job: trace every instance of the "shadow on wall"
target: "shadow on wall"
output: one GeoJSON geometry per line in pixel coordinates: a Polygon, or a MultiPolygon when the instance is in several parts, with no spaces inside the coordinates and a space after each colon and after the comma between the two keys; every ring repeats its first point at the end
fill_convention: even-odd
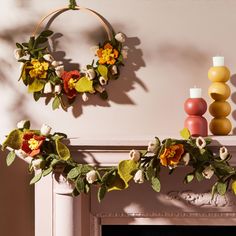
{"type": "MultiPolygon", "coordinates": [[[[141,67],[145,67],[145,63],[143,59],[143,54],[142,49],[138,48],[141,43],[140,39],[136,37],[131,37],[127,36],[126,41],[124,45],[128,47],[128,58],[124,62],[125,66],[121,69],[121,73],[119,79],[115,81],[110,82],[107,86],[108,96],[108,100],[103,100],[98,97],[100,96],[90,96],[88,101],[86,103],[78,96],[72,106],[72,112],[74,117],[78,117],[83,113],[82,106],[96,106],[109,107],[110,105],[109,101],[119,104],[135,104],[132,100],[127,93],[134,89],[134,84],[137,83],[147,92],[147,88],[140,78],[137,77],[136,73],[141,67]]],[[[76,63],[71,63],[72,59],[70,58],[66,58],[66,51],[57,51],[59,44],[59,39],[64,35],[58,32],[54,34],[51,38],[51,45],[49,45],[49,51],[57,60],[62,61],[67,71],[70,70],[76,70],[81,69],[80,64],[76,63]]],[[[97,28],[89,29],[82,33],[89,43],[91,43],[91,46],[99,44],[97,43],[108,39],[103,27],[99,27],[97,28]]],[[[53,15],[46,25],[46,29],[50,28],[51,25],[56,18],[65,11],[63,10],[53,15]]],[[[106,19],[98,14],[106,23],[109,29],[113,32],[113,28],[106,19]]],[[[114,28],[124,28],[124,27],[114,23],[114,28]]],[[[49,104],[50,98],[45,99],[45,104],[49,104]]]]}
{"type": "MultiPolygon", "coordinates": [[[[230,79],[231,84],[235,87],[236,87],[236,74],[233,74],[230,79]]],[[[231,99],[234,105],[235,103],[236,105],[236,92],[234,91],[231,95],[231,99]]],[[[232,111],[231,109],[232,118],[235,120],[236,120],[236,109],[232,109],[232,108],[231,106],[232,111]]],[[[236,127],[233,127],[232,132],[235,136],[236,133],[236,127]]]]}

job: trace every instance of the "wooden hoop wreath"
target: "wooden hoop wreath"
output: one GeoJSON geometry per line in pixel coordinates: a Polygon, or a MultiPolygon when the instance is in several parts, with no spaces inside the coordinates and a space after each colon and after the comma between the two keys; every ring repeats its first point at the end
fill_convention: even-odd
{"type": "Polygon", "coordinates": [[[20,79],[28,88],[28,92],[33,94],[35,101],[48,94],[54,99],[52,103],[53,110],[58,108],[61,106],[65,111],[71,105],[72,105],[78,95],[81,95],[84,102],[88,100],[88,94],[94,94],[98,93],[102,99],[107,99],[108,95],[105,88],[109,81],[113,79],[118,79],[120,72],[120,66],[123,66],[123,59],[128,55],[122,45],[125,41],[125,35],[122,33],[115,34],[113,30],[101,15],[91,9],[79,6],[75,6],[74,8],[66,7],[57,9],[52,11],[43,17],[36,26],[28,42],[21,43],[16,43],[17,48],[14,52],[16,58],[21,64],[21,72],[20,79]],[[96,17],[104,28],[106,32],[108,39],[94,47],[94,51],[97,59],[93,60],[91,64],[86,65],[86,68],[81,70],[78,68],[75,70],[67,71],[62,61],[58,61],[51,55],[47,45],[49,37],[53,35],[53,31],[47,29],[40,32],[39,31],[46,19],[54,16],[59,13],[62,13],[69,10],[80,10],[88,12],[96,17]]]}

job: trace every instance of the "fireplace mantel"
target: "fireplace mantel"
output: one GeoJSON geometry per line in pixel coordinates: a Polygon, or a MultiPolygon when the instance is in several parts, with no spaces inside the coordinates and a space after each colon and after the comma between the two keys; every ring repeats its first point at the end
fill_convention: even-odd
{"type": "MultiPolygon", "coordinates": [[[[210,180],[203,183],[192,183],[185,186],[182,182],[185,170],[184,168],[179,168],[171,177],[164,171],[161,179],[162,185],[162,189],[160,193],[153,192],[149,185],[144,184],[140,185],[136,184],[132,184],[130,188],[121,192],[115,191],[107,194],[102,203],[98,203],[97,198],[97,189],[94,187],[89,195],[82,195],[76,198],[70,197],[71,187],[61,178],[57,178],[57,181],[51,176],[46,177],[35,185],[35,220],[36,236],[90,236],[101,236],[101,225],[120,224],[125,224],[182,225],[235,225],[236,221],[236,198],[230,191],[225,197],[219,196],[212,200],[210,194],[210,180]]],[[[88,139],[72,138],[67,141],[73,156],[79,163],[88,163],[93,165],[106,166],[116,165],[120,160],[127,159],[130,149],[142,149],[148,145],[149,137],[134,138],[133,137],[118,139],[97,139],[92,140],[88,139]]],[[[218,151],[221,146],[226,146],[232,154],[231,164],[236,165],[236,136],[222,136],[220,137],[212,136],[212,149],[218,151]]]]}

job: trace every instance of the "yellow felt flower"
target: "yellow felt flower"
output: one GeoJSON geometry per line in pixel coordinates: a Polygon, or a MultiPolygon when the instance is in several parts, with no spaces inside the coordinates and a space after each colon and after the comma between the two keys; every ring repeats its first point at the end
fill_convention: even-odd
{"type": "Polygon", "coordinates": [[[99,58],[99,63],[102,64],[107,64],[114,65],[116,61],[116,58],[118,58],[119,52],[115,49],[114,49],[110,43],[108,43],[102,48],[101,48],[97,51],[97,55],[99,58]]]}
{"type": "Polygon", "coordinates": [[[30,69],[29,74],[31,78],[36,79],[45,79],[47,76],[47,71],[49,67],[49,63],[45,62],[40,62],[40,61],[36,59],[32,59],[31,61],[31,65],[33,65],[29,67],[30,69]]]}

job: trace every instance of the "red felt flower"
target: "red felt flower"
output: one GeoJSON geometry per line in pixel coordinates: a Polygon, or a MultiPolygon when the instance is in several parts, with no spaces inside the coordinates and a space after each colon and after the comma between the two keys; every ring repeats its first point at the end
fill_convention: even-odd
{"type": "Polygon", "coordinates": [[[67,97],[70,99],[74,98],[76,96],[77,92],[75,88],[76,83],[80,78],[80,72],[76,70],[73,71],[66,72],[64,72],[62,76],[63,83],[64,87],[64,91],[65,91],[67,97]]]}
{"type": "Polygon", "coordinates": [[[25,133],[23,136],[23,141],[21,147],[22,150],[27,154],[32,157],[36,156],[37,155],[41,152],[40,148],[42,145],[46,137],[44,136],[35,135],[34,133],[30,132],[29,133],[25,133]]]}

